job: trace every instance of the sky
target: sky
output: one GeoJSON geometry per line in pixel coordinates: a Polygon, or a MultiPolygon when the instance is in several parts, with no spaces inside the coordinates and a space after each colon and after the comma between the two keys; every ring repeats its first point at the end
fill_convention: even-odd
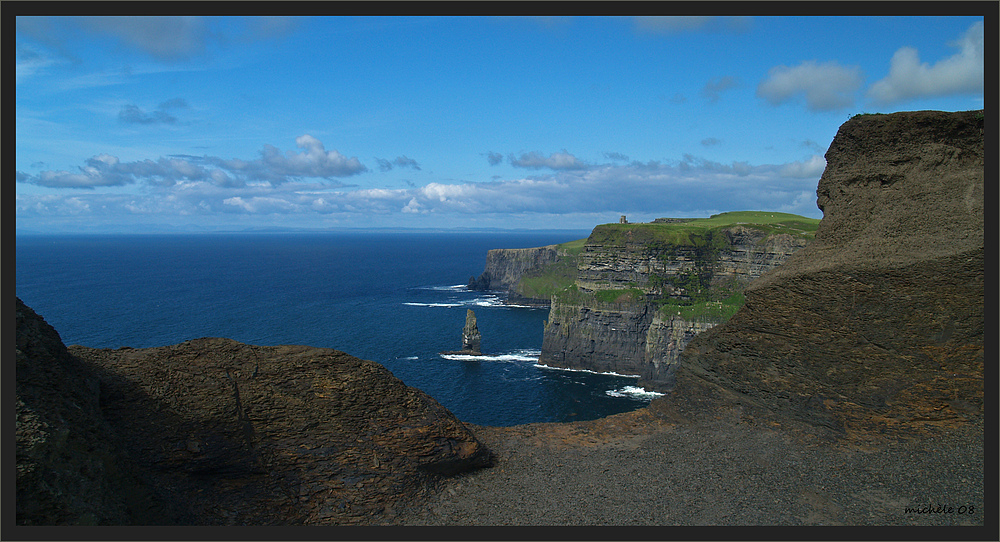
{"type": "Polygon", "coordinates": [[[125,233],[286,229],[415,228],[589,229],[625,215],[634,223],[662,217],[699,217],[736,210],[769,210],[822,218],[814,192],[825,165],[824,154],[840,126],[854,114],[920,110],[964,111],[984,108],[984,16],[728,16],[288,16],[16,17],[16,174],[15,192],[17,233],[125,233]]]}

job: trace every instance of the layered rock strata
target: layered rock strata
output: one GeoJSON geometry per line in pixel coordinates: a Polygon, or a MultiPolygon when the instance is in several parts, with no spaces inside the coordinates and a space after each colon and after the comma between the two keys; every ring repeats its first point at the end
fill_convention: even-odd
{"type": "Polygon", "coordinates": [[[663,243],[637,236],[607,234],[604,229],[614,229],[617,225],[597,226],[578,258],[577,287],[583,293],[617,290],[639,289],[643,295],[642,299],[619,302],[602,302],[583,295],[554,295],[544,331],[540,363],[551,366],[639,375],[641,386],[662,392],[670,387],[680,352],[695,335],[719,323],[722,319],[704,318],[685,319],[663,308],[653,299],[669,297],[685,298],[702,293],[679,279],[685,276],[705,276],[703,288],[741,289],[767,271],[776,267],[810,242],[807,237],[765,231],[760,227],[740,225],[716,229],[708,235],[716,236],[715,247],[663,243]]]}
{"type": "Polygon", "coordinates": [[[984,355],[984,156],[982,111],[951,113],[928,111],[856,116],[841,126],[826,155],[827,165],[817,188],[818,205],[825,213],[812,243],[745,289],[746,303],[729,321],[695,337],[683,352],[673,392],[650,407],[677,417],[696,415],[719,406],[739,406],[747,416],[761,416],[837,435],[860,437],[884,433],[913,434],[940,431],[982,415],[984,355]]]}
{"type": "Polygon", "coordinates": [[[459,420],[429,396],[402,383],[380,365],[335,350],[302,346],[254,346],[216,337],[156,348],[112,350],[63,345],[53,330],[18,300],[17,438],[18,442],[18,524],[81,524],[315,525],[330,524],[364,524],[376,515],[392,517],[393,509],[427,493],[441,477],[491,465],[492,455],[459,420]]]}
{"type": "MultiPolygon", "coordinates": [[[[719,248],[711,249],[690,245],[663,244],[641,239],[633,241],[627,236],[614,236],[613,242],[588,241],[578,259],[578,272],[576,284],[585,291],[638,287],[650,294],[677,295],[680,291],[658,291],[662,286],[656,283],[654,276],[673,277],[683,273],[705,272],[703,266],[710,265],[711,286],[734,282],[744,285],[785,261],[795,252],[808,244],[809,239],[788,234],[771,234],[758,228],[736,225],[711,232],[720,237],[719,248]]],[[[591,239],[606,237],[600,230],[608,226],[597,226],[591,239]]]]}
{"type": "Polygon", "coordinates": [[[631,375],[650,376],[645,366],[647,335],[657,309],[648,303],[607,303],[594,300],[586,300],[562,303],[558,295],[553,298],[552,306],[544,330],[543,345],[539,363],[543,365],[631,375]]]}

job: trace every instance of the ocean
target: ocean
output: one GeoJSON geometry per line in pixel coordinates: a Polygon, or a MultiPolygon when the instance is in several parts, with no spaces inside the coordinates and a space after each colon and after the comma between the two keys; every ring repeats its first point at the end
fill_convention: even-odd
{"type": "Polygon", "coordinates": [[[202,337],[224,337],[256,345],[297,344],[331,348],[380,363],[407,384],[427,392],[465,422],[493,426],[594,419],[646,406],[653,396],[636,387],[636,377],[554,369],[538,365],[547,309],[505,305],[500,293],[468,291],[468,278],[482,274],[488,249],[542,246],[586,237],[589,231],[573,232],[481,233],[240,233],[133,235],[20,235],[16,237],[16,293],[58,331],[64,343],[103,348],[164,346],[202,337]],[[459,349],[467,309],[474,309],[482,337],[482,356],[475,359],[439,353],[459,349]]]}

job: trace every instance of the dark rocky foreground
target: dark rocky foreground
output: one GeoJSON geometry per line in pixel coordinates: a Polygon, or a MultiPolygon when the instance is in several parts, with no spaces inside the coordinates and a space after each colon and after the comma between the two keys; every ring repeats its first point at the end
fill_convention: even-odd
{"type": "MultiPolygon", "coordinates": [[[[474,427],[473,432],[498,455],[495,467],[449,479],[434,497],[382,523],[387,524],[462,526],[579,526],[569,530],[537,531],[547,537],[575,540],[656,539],[720,537],[724,539],[810,539],[830,534],[822,526],[860,526],[867,530],[834,532],[836,540],[849,539],[975,539],[991,534],[986,528],[969,528],[995,522],[984,492],[985,460],[981,420],[925,440],[889,440],[863,445],[851,441],[826,442],[746,419],[741,410],[721,410],[714,415],[671,424],[647,409],[593,421],[558,424],[536,424],[506,428],[474,427]],[[816,529],[789,531],[735,529],[744,526],[812,526],[816,529]],[[889,532],[870,530],[874,526],[902,526],[889,532]],[[929,506],[951,506],[950,510],[929,511],[929,506]],[[956,528],[933,531],[934,526],[956,528]],[[642,529],[621,530],[622,525],[642,529]]],[[[469,539],[497,532],[472,530],[469,539]]]]}
{"type": "Polygon", "coordinates": [[[492,453],[449,411],[421,391],[406,386],[382,366],[334,350],[299,346],[252,346],[225,339],[206,338],[159,348],[113,350],[63,346],[55,329],[17,299],[17,337],[17,523],[24,525],[94,524],[290,525],[363,524],[378,516],[389,518],[411,499],[425,497],[441,478],[492,464],[492,453]]]}

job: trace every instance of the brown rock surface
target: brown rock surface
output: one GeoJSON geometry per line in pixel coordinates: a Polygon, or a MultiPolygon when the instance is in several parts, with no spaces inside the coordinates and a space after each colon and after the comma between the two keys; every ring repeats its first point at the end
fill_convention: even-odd
{"type": "Polygon", "coordinates": [[[99,380],[92,369],[69,353],[55,329],[17,298],[16,319],[16,521],[17,525],[87,525],[143,523],[159,518],[183,519],[183,511],[163,501],[152,488],[144,484],[122,450],[115,446],[116,434],[101,413],[99,380]]]}
{"type": "Polygon", "coordinates": [[[650,407],[679,418],[725,405],[740,405],[749,416],[761,415],[848,437],[867,438],[887,433],[913,435],[938,432],[983,415],[984,319],[983,112],[918,112],[856,116],[841,127],[826,155],[828,165],[818,185],[818,205],[825,212],[814,241],[787,260],[784,265],[762,276],[745,291],[746,303],[731,320],[697,336],[683,352],[673,392],[650,407]]]}
{"type": "Polygon", "coordinates": [[[407,386],[380,365],[335,350],[300,346],[253,346],[226,339],[206,338],[158,348],[93,349],[81,346],[65,347],[51,327],[18,300],[18,524],[81,524],[312,525],[365,524],[374,517],[391,518],[396,508],[424,495],[444,476],[491,465],[492,453],[448,410],[419,390],[407,386]]]}

